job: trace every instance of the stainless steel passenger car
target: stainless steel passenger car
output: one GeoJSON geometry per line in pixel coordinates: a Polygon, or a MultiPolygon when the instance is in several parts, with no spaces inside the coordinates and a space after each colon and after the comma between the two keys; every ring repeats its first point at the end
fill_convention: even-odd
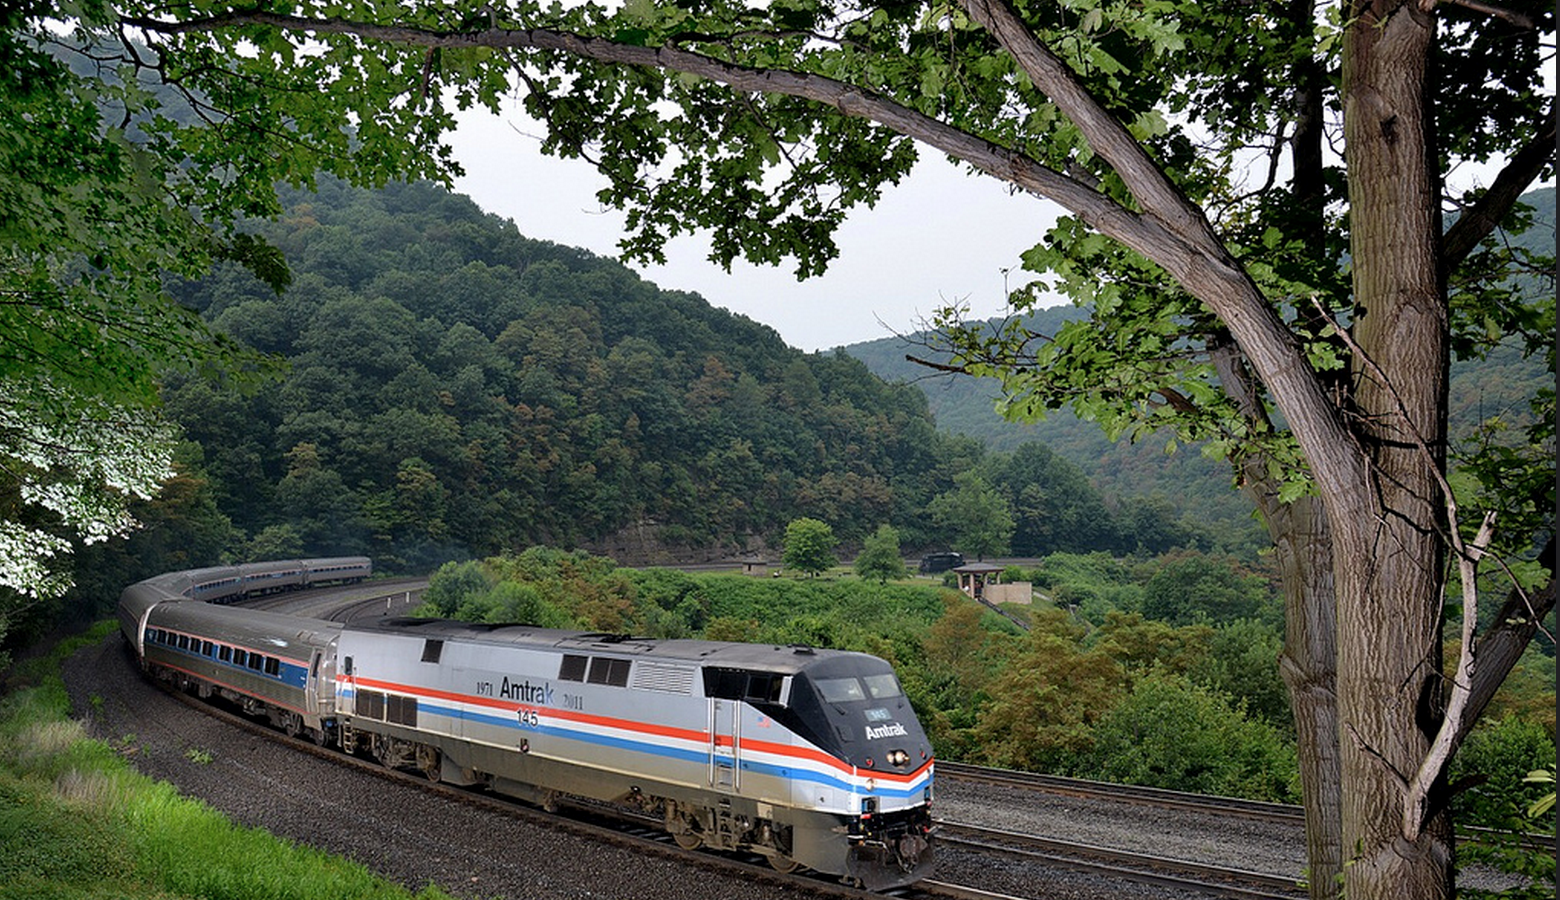
{"type": "Polygon", "coordinates": [[[167,602],[154,605],[146,617],[142,642],[146,669],[206,699],[216,694],[240,706],[247,714],[268,716],[272,724],[295,736],[306,732],[321,744],[334,736],[335,710],[334,686],[335,647],[342,627],[332,622],[240,608],[223,608],[199,602],[167,602]]]}
{"type": "Polygon", "coordinates": [[[304,560],[300,562],[303,572],[303,586],[313,586],[335,583],[355,583],[360,582],[372,574],[372,565],[369,557],[341,557],[333,558],[304,560]]]}

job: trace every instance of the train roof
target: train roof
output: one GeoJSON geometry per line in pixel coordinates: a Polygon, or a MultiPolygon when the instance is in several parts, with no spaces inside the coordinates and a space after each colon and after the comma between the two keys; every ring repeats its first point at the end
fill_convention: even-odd
{"type": "Polygon", "coordinates": [[[176,601],[158,605],[154,611],[151,625],[196,633],[209,638],[243,639],[281,648],[297,643],[313,646],[329,640],[341,631],[341,624],[324,620],[234,606],[218,606],[199,601],[176,601]]]}
{"type": "Polygon", "coordinates": [[[659,639],[649,637],[552,629],[522,624],[485,624],[443,619],[404,617],[388,617],[344,626],[344,633],[359,632],[565,651],[570,650],[682,661],[703,665],[785,673],[793,673],[826,661],[845,659],[873,659],[867,654],[797,645],[756,644],[682,639],[659,639]]]}

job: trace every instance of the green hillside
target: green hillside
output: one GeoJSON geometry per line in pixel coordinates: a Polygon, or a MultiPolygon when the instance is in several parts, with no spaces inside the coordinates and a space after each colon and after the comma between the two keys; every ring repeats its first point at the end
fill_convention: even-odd
{"type": "Polygon", "coordinates": [[[695,295],[659,290],[622,266],[583,251],[523,238],[509,222],[482,213],[469,199],[423,183],[364,192],[326,182],[315,195],[292,194],[281,219],[260,229],[287,256],[296,280],[280,297],[235,267],[179,289],[180,297],[233,337],[290,362],[282,380],[254,397],[222,391],[201,380],[180,380],[166,390],[168,408],[201,452],[218,507],[247,538],[308,553],[361,552],[411,568],[533,544],[589,547],[623,558],[698,559],[765,545],[798,514],[826,519],[849,542],[892,520],[912,543],[932,541],[914,512],[948,484],[953,441],[937,434],[920,392],[882,382],[845,354],[804,354],[785,345],[771,328],[710,306],[695,295]]]}
{"type": "MultiPolygon", "coordinates": [[[[1059,410],[1034,425],[1006,421],[993,409],[1001,389],[996,381],[943,374],[906,360],[906,356],[927,357],[920,334],[849,345],[843,349],[884,379],[917,386],[924,392],[940,430],[971,437],[993,449],[1010,451],[1030,440],[1041,442],[1080,468],[1107,498],[1162,497],[1179,513],[1221,529],[1251,520],[1251,505],[1232,488],[1227,464],[1203,457],[1196,447],[1181,446],[1167,454],[1170,434],[1112,445],[1095,424],[1077,419],[1069,410],[1059,410]]],[[[1540,354],[1526,354],[1519,339],[1509,337],[1482,359],[1455,361],[1450,386],[1450,422],[1454,440],[1466,440],[1480,424],[1498,415],[1515,424],[1527,420],[1525,404],[1537,388],[1553,384],[1553,373],[1540,354]]],[[[1545,255],[1555,252],[1555,188],[1547,188],[1525,194],[1524,201],[1534,209],[1535,226],[1511,240],[1514,245],[1545,255]]],[[[1037,333],[1052,333],[1062,322],[1086,315],[1084,311],[1069,305],[1035,311],[1026,322],[1037,333]]],[[[1553,285],[1535,277],[1522,285],[1524,292],[1553,293],[1553,285]]]]}
{"type": "MultiPolygon", "coordinates": [[[[863,361],[871,371],[887,380],[916,385],[924,392],[940,429],[975,439],[995,450],[1011,451],[1028,442],[1041,442],[1078,467],[1107,498],[1157,497],[1169,503],[1178,516],[1187,516],[1222,531],[1253,528],[1251,505],[1231,487],[1228,465],[1203,457],[1196,447],[1181,446],[1168,453],[1169,434],[1112,444],[1096,424],[1078,419],[1070,410],[1058,410],[1036,424],[1020,424],[1006,421],[994,409],[1001,390],[995,379],[978,379],[937,373],[906,359],[907,355],[925,358],[926,351],[911,335],[846,346],[843,351],[863,361]]],[[[1028,319],[1030,329],[1049,334],[1063,321],[1084,316],[1083,311],[1069,305],[1040,310],[1028,319]]]]}
{"type": "MultiPolygon", "coordinates": [[[[469,199],[423,183],[362,192],[326,180],[315,194],[290,193],[283,216],[256,229],[285,254],[295,279],[280,295],[235,265],[173,290],[223,332],[285,361],[281,375],[248,393],[192,376],[169,380],[164,390],[168,414],[185,432],[178,479],[136,515],[149,526],[126,541],[85,548],[77,572],[82,594],[112,596],[119,586],[158,571],[239,559],[365,552],[387,571],[427,571],[441,563],[541,545],[590,550],[629,564],[695,562],[754,552],[775,554],[788,521],[805,515],[829,523],[847,556],[882,524],[897,528],[904,553],[969,546],[952,495],[994,492],[1013,517],[1003,556],[1041,557],[1056,553],[1159,554],[1177,547],[1251,555],[1263,541],[1223,465],[1185,447],[1167,456],[1163,439],[1112,446],[1096,426],[1063,412],[1033,426],[1013,426],[994,415],[990,384],[933,376],[902,358],[915,349],[893,339],[812,355],[787,346],[772,329],[685,293],[660,290],[613,260],[521,236],[510,222],[484,213],[469,199]]],[[[1512,406],[1546,372],[1517,348],[1503,348],[1475,367],[1460,367],[1453,386],[1458,422],[1481,421],[1512,406]]],[[[1078,311],[1064,308],[1037,313],[1031,326],[1045,331],[1078,311]]]]}

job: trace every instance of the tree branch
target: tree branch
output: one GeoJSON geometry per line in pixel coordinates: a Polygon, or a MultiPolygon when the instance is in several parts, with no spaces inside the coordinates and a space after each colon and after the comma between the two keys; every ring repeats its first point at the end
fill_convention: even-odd
{"type": "Polygon", "coordinates": [[[1092,96],[1062,61],[1037,37],[1004,0],[960,0],[972,19],[984,26],[1014,58],[1037,89],[1057,105],[1082,132],[1092,148],[1114,168],[1144,210],[1197,250],[1224,250],[1204,215],[1175,187],[1122,124],[1092,96]]]}
{"type": "Polygon", "coordinates": [[[1229,253],[1199,209],[1186,200],[1142,148],[1001,0],[965,0],[968,10],[1019,61],[1041,92],[1052,98],[1080,128],[1093,146],[1126,180],[1146,214],[1138,214],[1035,159],[908,108],[871,89],[806,72],[743,66],[675,47],[643,47],[546,28],[512,30],[492,27],[458,32],[337,19],[308,18],[250,9],[183,21],[127,17],[125,24],[162,34],[206,33],[255,24],[314,34],[336,34],[427,48],[531,49],[559,52],[601,62],[694,74],[738,90],[779,94],[811,100],[850,116],[870,120],[962,160],[985,173],[1060,204],[1092,228],[1161,265],[1224,322],[1274,396],[1309,458],[1325,461],[1313,471],[1324,490],[1340,494],[1361,481],[1364,454],[1336,452],[1355,442],[1290,332],[1241,264],[1229,253]]]}
{"type": "Polygon", "coordinates": [[[1494,619],[1494,623],[1479,640],[1476,650],[1476,662],[1469,687],[1469,696],[1463,738],[1466,732],[1484,711],[1544,620],[1556,606],[1556,587],[1554,578],[1555,558],[1555,539],[1552,533],[1539,558],[1550,571],[1550,580],[1545,586],[1529,595],[1515,586],[1494,619]]]}
{"type": "Polygon", "coordinates": [[[1060,204],[1102,232],[1137,248],[1165,242],[1168,236],[1160,226],[1020,152],[996,144],[918,112],[868,88],[801,71],[743,66],[672,46],[645,47],[546,28],[514,30],[494,27],[470,31],[448,31],[338,19],[320,19],[243,9],[221,15],[181,21],[126,17],[125,24],[152,32],[171,35],[220,31],[247,25],[265,25],[289,31],[349,35],[396,44],[437,49],[486,48],[556,51],[601,62],[697,75],[738,90],[793,96],[829,106],[848,116],[870,120],[960,159],[993,176],[1060,204]]]}
{"type": "MultiPolygon", "coordinates": [[[[1441,777],[1474,718],[1466,715],[1475,665],[1475,635],[1478,597],[1477,576],[1478,566],[1493,537],[1496,514],[1492,510],[1485,515],[1474,541],[1459,548],[1458,565],[1462,583],[1461,644],[1451,692],[1440,726],[1417,771],[1405,788],[1402,834],[1406,840],[1417,840],[1429,815],[1429,804],[1432,788],[1441,777]]],[[[1456,531],[1455,506],[1448,502],[1452,509],[1454,536],[1456,531]]]]}
{"type": "Polygon", "coordinates": [[[1532,140],[1512,156],[1486,192],[1472,208],[1464,211],[1443,237],[1443,257],[1449,269],[1461,262],[1496,228],[1524,191],[1528,189],[1548,164],[1552,163],[1556,144],[1556,123],[1554,107],[1552,103],[1543,123],[1532,140]]]}

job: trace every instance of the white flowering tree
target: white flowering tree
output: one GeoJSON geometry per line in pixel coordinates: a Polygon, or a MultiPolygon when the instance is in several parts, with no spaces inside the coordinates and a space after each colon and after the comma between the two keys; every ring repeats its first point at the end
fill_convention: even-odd
{"type": "Polygon", "coordinates": [[[0,546],[0,628],[24,605],[62,595],[71,585],[70,560],[76,540],[87,545],[128,533],[136,524],[127,507],[133,498],[152,499],[162,482],[172,474],[173,433],[149,409],[111,404],[99,399],[69,396],[47,383],[12,381],[0,383],[0,546]]]}
{"type": "Polygon", "coordinates": [[[123,71],[102,46],[84,48],[87,25],[101,19],[98,7],[67,4],[81,19],[44,19],[60,12],[58,3],[23,2],[0,7],[0,58],[5,59],[5,99],[0,110],[0,301],[0,642],[23,608],[69,589],[72,548],[124,534],[135,525],[127,509],[133,498],[151,498],[171,472],[174,433],[158,419],[158,385],[168,371],[207,372],[242,381],[272,365],[207,330],[196,312],[176,305],[164,289],[168,277],[197,278],[219,259],[239,261],[279,290],[288,278],[278,253],[236,229],[243,216],[264,214],[275,201],[273,182],[235,183],[233,170],[191,142],[171,141],[159,131],[158,122],[199,123],[199,113],[170,105],[170,93],[123,71]]]}

